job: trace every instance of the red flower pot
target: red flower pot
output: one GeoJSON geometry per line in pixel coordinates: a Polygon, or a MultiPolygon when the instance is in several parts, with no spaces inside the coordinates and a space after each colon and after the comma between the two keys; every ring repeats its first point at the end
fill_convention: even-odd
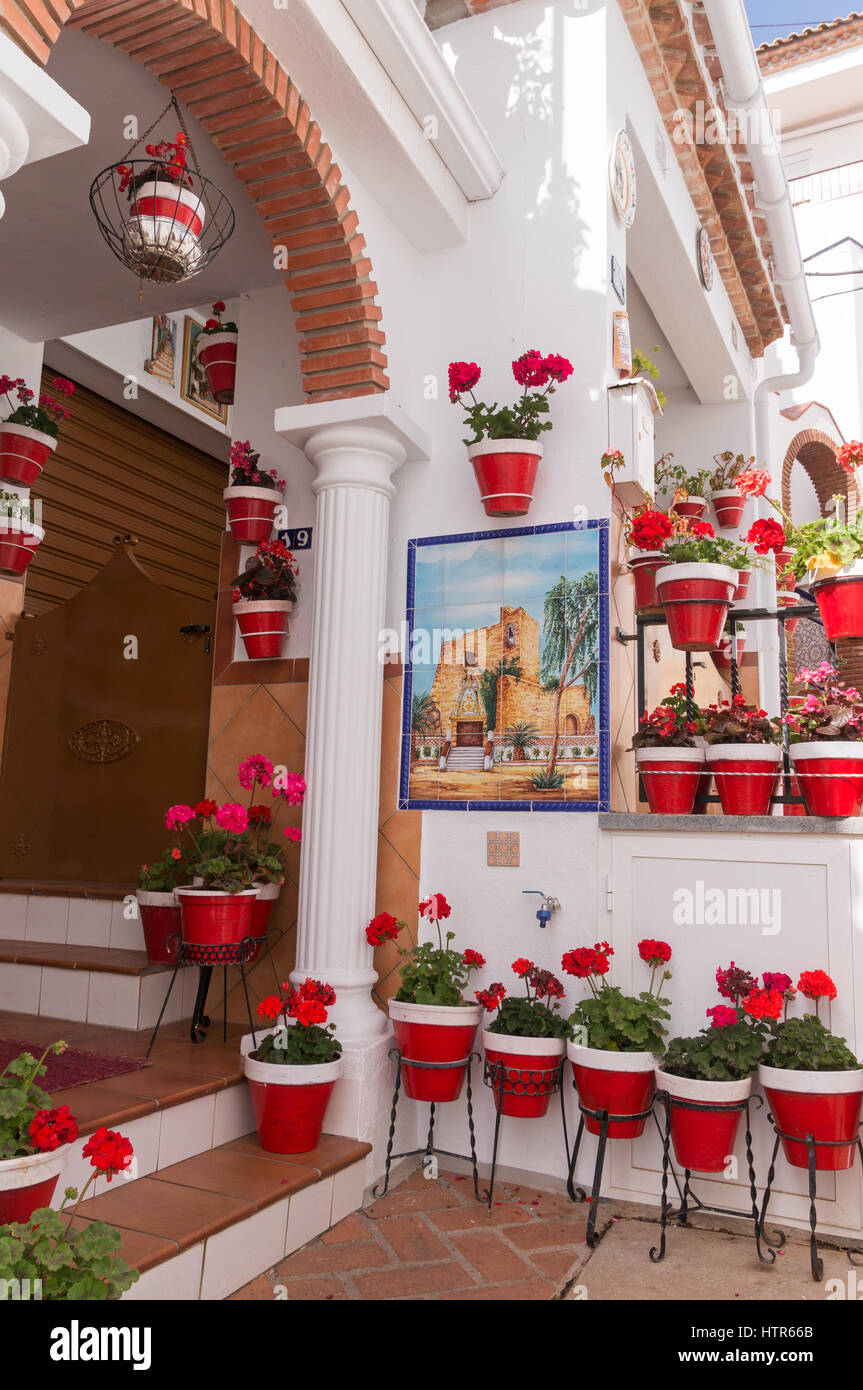
{"type": "Polygon", "coordinates": [[[737,572],[727,566],[701,563],[679,564],[672,563],[663,568],[655,578],[673,648],[686,651],[711,651],[718,645],[737,583],[737,572]]]}
{"type": "Polygon", "coordinates": [[[21,425],[8,422],[0,422],[0,479],[30,487],[36,480],[57,446],[57,439],[43,432],[21,425]]]}
{"type": "Polygon", "coordinates": [[[684,1169],[705,1173],[723,1172],[732,1153],[742,1111],[728,1108],[747,1098],[751,1092],[752,1078],[726,1082],[697,1080],[677,1076],[656,1068],[656,1088],[684,1102],[711,1106],[711,1110],[698,1110],[670,1104],[671,1137],[676,1159],[684,1169]]]}
{"type": "Polygon", "coordinates": [[[232,486],[224,490],[223,497],[227,504],[228,521],[234,539],[243,543],[257,544],[261,541],[269,539],[273,530],[276,510],[282,501],[282,493],[275,489],[247,486],[232,486]]]}
{"type": "Polygon", "coordinates": [[[198,240],[206,217],[205,205],[197,194],[169,180],[155,180],[140,185],[130,200],[129,210],[144,243],[159,246],[165,246],[198,240]]]}
{"type": "MultiPolygon", "coordinates": [[[[257,885],[259,891],[252,907],[251,928],[250,935],[257,940],[262,940],[266,935],[273,908],[281,893],[281,884],[262,883],[257,885]]],[[[261,946],[256,946],[248,958],[247,964],[253,962],[258,955],[261,946]]]]}
{"type": "Polygon", "coordinates": [[[389,1016],[393,1023],[396,1043],[404,1059],[434,1063],[454,1063],[452,1067],[427,1070],[403,1065],[401,1074],[404,1091],[411,1098],[422,1101],[447,1102],[456,1100],[460,1096],[466,1070],[466,1062],[471,1053],[477,1028],[483,1011],[479,1004],[453,1007],[413,1004],[390,999],[389,1016]]]}
{"type": "Polygon", "coordinates": [[[796,578],[794,574],[787,572],[787,568],[794,559],[795,551],[788,549],[775,553],[775,566],[777,590],[781,592],[793,592],[796,585],[796,578]]]}
{"type": "Polygon", "coordinates": [[[635,588],[635,607],[637,611],[658,609],[660,605],[656,588],[656,573],[669,563],[661,551],[642,551],[634,550],[628,558],[628,567],[633,575],[635,588]]]}
{"type": "Polygon", "coordinates": [[[821,1171],[837,1171],[851,1169],[856,1155],[856,1139],[863,1101],[863,1070],[812,1072],[781,1069],[761,1064],[758,1072],[759,1080],[765,1091],[770,1109],[779,1129],[792,1137],[781,1141],[789,1165],[808,1169],[808,1152],[805,1139],[808,1134],[817,1140],[836,1141],[841,1145],[834,1148],[816,1148],[816,1170],[821,1171]]]}
{"type": "Polygon", "coordinates": [[[45,535],[44,529],[28,521],[15,518],[3,518],[0,522],[0,570],[18,575],[25,573],[45,535]]]}
{"type": "Polygon", "coordinates": [[[659,814],[692,814],[700,780],[704,770],[705,754],[702,749],[678,747],[636,749],[636,764],[642,778],[651,813],[659,814]]]}
{"type": "Polygon", "coordinates": [[[767,815],[782,760],[782,749],[776,745],[736,744],[713,744],[706,749],[707,763],[714,778],[723,813],[727,815],[767,815]]]}
{"type": "Polygon", "coordinates": [[[50,1205],[61,1173],[65,1167],[72,1145],[67,1144],[49,1152],[41,1152],[0,1161],[0,1226],[10,1223],[26,1223],[34,1211],[50,1205]]]}
{"type": "Polygon", "coordinates": [[[741,522],[746,501],[735,489],[715,491],[710,495],[716,517],[717,525],[720,529],[730,529],[739,527],[741,522]]]}
{"type": "MultiPolygon", "coordinates": [[[[799,601],[797,595],[780,589],[777,593],[777,606],[781,608],[787,608],[796,606],[799,601]]],[[[798,616],[787,620],[785,627],[786,636],[792,635],[799,621],[798,616]]]]}
{"type": "Polygon", "coordinates": [[[832,641],[863,636],[863,562],[858,560],[831,575],[823,570],[816,571],[812,587],[828,641],[832,641]]]}
{"type": "MultiPolygon", "coordinates": [[[[572,1064],[575,1083],[580,1102],[589,1110],[605,1110],[611,1115],[637,1115],[650,1108],[655,1088],[654,1072],[657,1058],[646,1052],[610,1052],[567,1042],[567,1054],[572,1064]]],[[[633,1138],[642,1134],[648,1119],[646,1115],[641,1119],[613,1122],[608,1125],[608,1138],[633,1138]]],[[[585,1114],[585,1126],[592,1135],[599,1135],[601,1128],[599,1121],[585,1114]]]]}
{"type": "Polygon", "coordinates": [[[238,333],[233,332],[201,333],[198,339],[198,359],[204,369],[213,399],[220,404],[234,404],[238,333]]]}
{"type": "Polygon", "coordinates": [[[485,511],[488,516],[505,517],[526,515],[531,503],[539,462],[542,457],[542,445],[535,441],[511,439],[483,440],[468,447],[468,456],[471,461],[485,511]]]}
{"type": "Polygon", "coordinates": [[[736,571],[737,577],[737,585],[733,597],[733,602],[740,602],[746,597],[750,583],[752,571],[748,569],[744,570],[736,571]]]}
{"type": "Polygon", "coordinates": [[[243,641],[247,657],[251,659],[281,659],[285,638],[289,632],[289,622],[294,603],[288,600],[241,600],[233,604],[233,609],[243,641]]]}
{"type": "Polygon", "coordinates": [[[863,805],[863,742],[818,741],[792,744],[788,752],[809,815],[835,818],[860,816],[863,805]]]}
{"type": "Polygon", "coordinates": [[[173,892],[154,892],[139,889],[136,894],[148,958],[154,964],[174,964],[181,931],[181,913],[173,892]]]}
{"type": "MultiPolygon", "coordinates": [[[[312,1065],[295,1065],[257,1061],[248,1054],[256,1048],[251,1035],[246,1035],[241,1042],[244,1070],[249,1086],[260,1146],[267,1152],[284,1154],[305,1153],[315,1149],[319,1143],[326,1111],[335,1083],[343,1073],[343,1059],[312,1065]]],[[[259,1044],[266,1032],[255,1035],[259,1044]]]]}
{"type": "Polygon", "coordinates": [[[222,891],[184,887],[175,889],[180,908],[182,938],[184,942],[196,945],[235,944],[252,935],[252,912],[254,900],[258,892],[257,888],[243,890],[234,894],[222,891]]]}
{"type": "Polygon", "coordinates": [[[565,1039],[519,1037],[483,1030],[482,1041],[488,1061],[493,1064],[502,1063],[504,1068],[500,1084],[494,1085],[495,1105],[499,1103],[500,1114],[522,1118],[539,1118],[547,1113],[553,1085],[565,1048],[565,1039]]]}
{"type": "MultiPolygon", "coordinates": [[[[732,664],[732,640],[730,634],[725,633],[716,649],[710,653],[711,659],[715,667],[722,673],[730,672],[732,664]]],[[[744,650],[746,639],[745,633],[742,628],[738,627],[737,632],[737,658],[739,663],[744,650]]]]}
{"type": "Polygon", "coordinates": [[[708,504],[706,498],[695,496],[690,496],[686,501],[677,502],[672,504],[672,508],[678,515],[698,519],[702,517],[707,510],[708,504]]]}

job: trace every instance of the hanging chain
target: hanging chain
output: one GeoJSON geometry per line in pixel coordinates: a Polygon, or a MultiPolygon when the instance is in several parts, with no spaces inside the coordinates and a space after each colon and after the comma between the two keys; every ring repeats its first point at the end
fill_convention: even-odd
{"type": "Polygon", "coordinates": [[[167,114],[171,109],[172,105],[176,107],[176,100],[172,92],[171,98],[165,108],[147,130],[136,139],[123,157],[124,161],[129,159],[136,148],[151,133],[167,114]]]}
{"type": "Polygon", "coordinates": [[[173,107],[180,127],[185,138],[187,147],[190,153],[195,171],[201,183],[201,195],[212,221],[214,217],[214,212],[207,193],[205,180],[201,172],[200,165],[183,116],[178,100],[172,90],[168,104],[148,128],[133,143],[123,157],[124,162],[130,158],[133,152],[156,128],[173,107]]]}

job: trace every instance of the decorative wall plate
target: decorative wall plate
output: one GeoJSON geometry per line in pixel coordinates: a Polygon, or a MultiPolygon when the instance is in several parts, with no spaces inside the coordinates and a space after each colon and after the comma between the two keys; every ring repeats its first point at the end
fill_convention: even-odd
{"type": "Polygon", "coordinates": [[[714,272],[715,264],[713,258],[709,235],[703,226],[699,228],[697,239],[697,256],[701,280],[704,287],[707,291],[711,291],[714,280],[714,272]]]}
{"type": "Polygon", "coordinates": [[[609,175],[612,199],[616,210],[626,228],[631,228],[635,220],[637,201],[636,176],[633,147],[626,130],[620,129],[616,136],[610,159],[609,175]]]}
{"type": "Polygon", "coordinates": [[[82,761],[101,764],[119,761],[130,755],[139,744],[139,736],[135,730],[121,721],[101,719],[84,724],[69,737],[68,744],[71,752],[82,761]]]}

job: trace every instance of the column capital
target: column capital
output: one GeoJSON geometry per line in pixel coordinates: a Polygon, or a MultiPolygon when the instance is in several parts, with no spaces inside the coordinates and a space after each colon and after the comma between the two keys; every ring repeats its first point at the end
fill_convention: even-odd
{"type": "Polygon", "coordinates": [[[291,443],[301,448],[319,473],[312,487],[315,493],[333,486],[364,486],[392,493],[391,475],[406,461],[427,460],[430,456],[431,443],[428,435],[385,393],[368,396],[278,408],[275,413],[275,431],[291,443]]]}

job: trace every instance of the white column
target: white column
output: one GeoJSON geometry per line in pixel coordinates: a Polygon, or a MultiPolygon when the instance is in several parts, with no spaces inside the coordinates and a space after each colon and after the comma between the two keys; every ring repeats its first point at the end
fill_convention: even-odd
{"type": "MultiPolygon", "coordinates": [[[[90,120],[88,113],[5,35],[0,35],[0,180],[8,179],[24,165],[88,143],[90,120]]],[[[0,192],[0,218],[5,208],[4,198],[0,192]]]]}
{"type": "Polygon", "coordinates": [[[375,912],[383,664],[380,653],[385,614],[390,500],[396,491],[391,477],[406,460],[428,457],[423,433],[382,397],[366,398],[282,409],[276,412],[276,431],[302,448],[318,472],[313,487],[317,500],[313,537],[314,583],[305,772],[308,789],[304,805],[296,968],[290,978],[298,983],[308,975],[330,982],[338,995],[332,1014],[342,1044],[355,1044],[381,1036],[389,1024],[369,994],[376,977],[364,929],[375,912]]]}

